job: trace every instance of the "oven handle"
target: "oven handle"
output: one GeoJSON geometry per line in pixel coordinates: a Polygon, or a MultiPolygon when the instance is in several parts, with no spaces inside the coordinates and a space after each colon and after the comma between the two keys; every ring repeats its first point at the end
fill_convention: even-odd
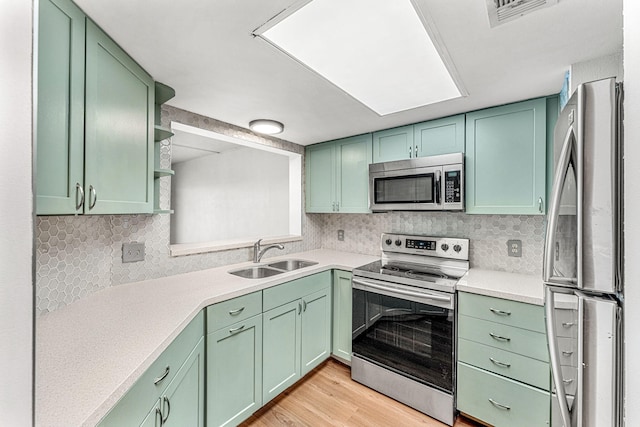
{"type": "Polygon", "coordinates": [[[366,282],[351,278],[353,283],[372,288],[395,293],[401,295],[411,296],[429,299],[436,301],[451,302],[451,298],[449,297],[433,295],[425,293],[416,292],[408,291],[387,286],[374,284],[369,282],[366,282]]]}

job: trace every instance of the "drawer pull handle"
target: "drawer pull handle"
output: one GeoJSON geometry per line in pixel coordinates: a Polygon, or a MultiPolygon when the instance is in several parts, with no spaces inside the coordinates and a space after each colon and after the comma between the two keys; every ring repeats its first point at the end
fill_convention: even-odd
{"type": "Polygon", "coordinates": [[[571,351],[562,351],[562,355],[568,357],[570,356],[575,352],[571,351]]]}
{"type": "Polygon", "coordinates": [[[497,309],[491,308],[490,307],[490,311],[497,315],[504,316],[510,316],[511,314],[511,312],[509,311],[505,311],[497,309]]]}
{"type": "Polygon", "coordinates": [[[165,379],[169,374],[170,370],[170,366],[166,366],[164,373],[159,377],[157,377],[154,381],[154,385],[157,385],[165,379]]]}
{"type": "Polygon", "coordinates": [[[505,337],[491,333],[489,333],[490,336],[495,339],[499,341],[502,341],[509,342],[511,338],[505,337]]]}
{"type": "Polygon", "coordinates": [[[496,365],[502,367],[510,368],[511,364],[503,362],[501,362],[491,357],[490,356],[490,361],[496,365]]]}
{"type": "Polygon", "coordinates": [[[234,316],[235,316],[241,313],[245,308],[246,307],[241,307],[241,308],[229,311],[229,315],[234,316]]]}
{"type": "Polygon", "coordinates": [[[229,333],[233,334],[238,332],[244,329],[245,327],[245,325],[241,325],[241,326],[234,328],[229,329],[229,333]]]}
{"type": "Polygon", "coordinates": [[[491,404],[500,409],[506,410],[510,410],[511,409],[509,406],[501,404],[495,401],[491,398],[488,399],[491,404]]]}
{"type": "Polygon", "coordinates": [[[563,322],[562,325],[564,328],[570,328],[574,326],[576,324],[573,322],[563,322]]]}

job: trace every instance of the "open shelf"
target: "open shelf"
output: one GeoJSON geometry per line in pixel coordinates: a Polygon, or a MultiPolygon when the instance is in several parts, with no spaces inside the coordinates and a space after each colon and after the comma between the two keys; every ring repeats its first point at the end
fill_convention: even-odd
{"type": "Polygon", "coordinates": [[[154,176],[155,178],[159,178],[165,176],[172,176],[176,173],[172,170],[168,169],[155,169],[154,172],[154,176]]]}
{"type": "Polygon", "coordinates": [[[164,140],[169,138],[174,135],[170,130],[161,126],[155,124],[154,129],[154,139],[156,142],[164,140]]]}
{"type": "Polygon", "coordinates": [[[175,97],[175,90],[172,88],[164,84],[159,82],[155,82],[155,104],[159,105],[163,104],[174,97],[175,97]]]}

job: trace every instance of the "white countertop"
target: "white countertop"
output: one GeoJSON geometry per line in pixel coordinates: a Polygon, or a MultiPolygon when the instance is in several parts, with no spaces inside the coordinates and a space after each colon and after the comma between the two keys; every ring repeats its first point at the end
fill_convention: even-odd
{"type": "Polygon", "coordinates": [[[111,287],[36,319],[36,426],[94,426],[126,392],[192,319],[206,306],[314,273],[334,268],[348,270],[380,259],[373,256],[326,250],[317,250],[268,259],[268,261],[295,258],[319,262],[314,266],[264,279],[246,279],[228,274],[229,270],[251,265],[250,262],[111,287]]]}
{"type": "Polygon", "coordinates": [[[496,271],[471,268],[466,275],[461,278],[456,287],[457,291],[462,291],[538,305],[543,305],[544,288],[542,278],[537,276],[496,271]]]}

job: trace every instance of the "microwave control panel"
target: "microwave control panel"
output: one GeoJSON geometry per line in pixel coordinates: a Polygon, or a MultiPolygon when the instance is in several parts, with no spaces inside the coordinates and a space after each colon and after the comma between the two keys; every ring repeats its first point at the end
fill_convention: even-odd
{"type": "Polygon", "coordinates": [[[444,203],[461,203],[461,174],[460,170],[450,170],[445,172],[445,186],[444,193],[445,191],[444,203]]]}

